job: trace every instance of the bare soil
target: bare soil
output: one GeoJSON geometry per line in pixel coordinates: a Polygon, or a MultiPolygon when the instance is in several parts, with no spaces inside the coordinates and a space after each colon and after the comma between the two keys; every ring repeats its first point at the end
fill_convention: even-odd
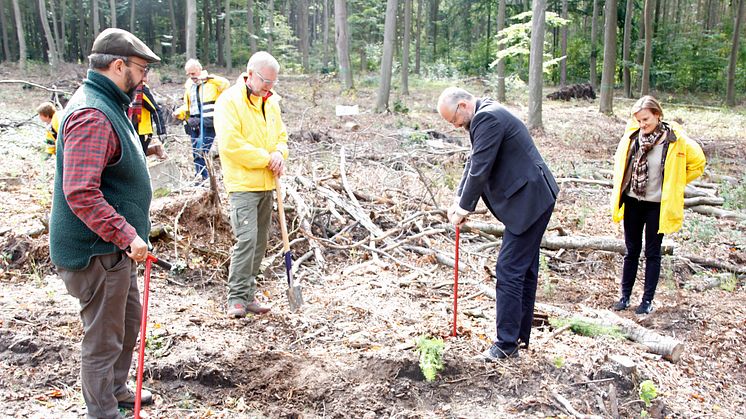
{"type": "MultiPolygon", "coordinates": [[[[298,261],[311,247],[299,224],[296,201],[286,197],[293,249],[306,303],[298,313],[289,311],[279,235],[275,218],[258,299],[272,306],[270,314],[235,320],[225,318],[226,277],[233,238],[227,223],[228,197],[218,184],[219,207],[209,204],[210,189],[193,186],[189,139],[177,125],[171,125],[164,146],[181,173],[179,186],[153,201],[153,225],[168,227],[168,233],[153,240],[155,254],[187,266],[183,272],[169,273],[154,269],[151,281],[144,386],[155,393],[155,404],[145,409],[150,418],[340,417],[473,418],[573,416],[554,394],[564,397],[581,414],[611,417],[610,384],[617,392],[620,417],[637,417],[643,409],[653,417],[746,417],[746,315],[743,277],[732,275],[731,287],[695,290],[719,273],[667,256],[652,315],[641,317],[628,310],[621,315],[686,344],[680,363],[669,362],[633,342],[605,336],[588,337],[566,332],[555,336],[549,324],[535,326],[530,349],[511,361],[488,365],[475,357],[490,345],[494,332],[494,301],[482,294],[476,285],[490,283],[497,250],[479,248],[487,239],[476,234],[462,234],[462,265],[468,269],[459,276],[459,337],[448,337],[451,329],[453,270],[403,247],[384,255],[354,244],[370,234],[338,206],[333,212],[320,194],[291,181],[300,175],[325,185],[340,184],[340,147],[345,147],[345,179],[372,220],[384,231],[395,228],[411,214],[447,207],[465,157],[469,139],[440,119],[433,108],[443,83],[413,88],[411,97],[392,96],[409,109],[407,113],[374,114],[375,85],[341,95],[338,83],[330,78],[287,76],[278,88],[290,139],[291,156],[286,179],[312,209],[314,237],[336,237],[335,247],[322,240],[324,267],[311,258],[298,261]],[[413,341],[421,335],[445,337],[444,368],[434,382],[427,382],[420,371],[413,341]],[[608,359],[613,354],[627,354],[636,364],[635,374],[617,374],[608,359]],[[639,399],[639,382],[650,379],[659,393],[648,408],[639,399]],[[335,105],[360,105],[359,116],[335,117],[335,105]]],[[[50,96],[47,91],[0,83],[0,140],[6,157],[0,171],[0,416],[18,418],[73,418],[85,415],[79,379],[81,329],[77,301],[69,296],[49,260],[46,230],[55,162],[43,153],[43,127],[34,117],[34,105],[50,96]]],[[[615,99],[616,116],[599,115],[597,101],[544,102],[545,131],[535,133],[536,144],[558,177],[604,178],[625,123],[630,100],[615,99]]],[[[616,301],[622,257],[614,252],[580,251],[543,251],[538,301],[579,313],[585,308],[606,309],[616,301]]],[[[666,106],[667,114],[679,119],[708,154],[708,175],[727,175],[743,183],[745,112],[696,107],[666,106]]],[[[676,254],[698,254],[743,267],[746,256],[745,223],[708,217],[687,210],[685,228],[669,237],[677,244],[676,254]]],[[[608,190],[602,186],[565,183],[550,227],[560,227],[569,235],[622,237],[622,229],[608,217],[608,190]]],[[[0,79],[23,79],[72,91],[84,70],[71,65],[53,73],[41,66],[23,74],[9,65],[0,70],[0,79]]],[[[181,97],[180,73],[164,68],[155,76],[151,86],[173,107],[181,97]]],[[[453,234],[448,232],[418,237],[407,243],[453,255],[453,234]]],[[[443,226],[446,219],[434,211],[391,238],[396,241],[443,226]]],[[[525,120],[524,93],[514,90],[508,106],[525,120]]],[[[491,94],[487,84],[474,80],[468,85],[476,94],[491,94]]],[[[636,284],[633,302],[640,298],[642,283],[636,284]]],[[[475,215],[476,220],[495,222],[489,215],[475,215]]],[[[721,186],[721,193],[745,185],[721,186]]]]}

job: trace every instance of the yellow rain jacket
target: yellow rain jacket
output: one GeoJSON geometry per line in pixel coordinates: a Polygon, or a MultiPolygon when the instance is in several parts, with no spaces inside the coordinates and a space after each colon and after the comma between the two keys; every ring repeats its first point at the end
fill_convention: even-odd
{"type": "Polygon", "coordinates": [[[51,121],[47,129],[45,138],[46,148],[46,152],[50,155],[56,155],[56,139],[60,123],[59,118],[59,111],[53,114],[51,121]]]}
{"type": "MultiPolygon", "coordinates": [[[[672,129],[675,136],[675,141],[669,143],[666,155],[662,186],[660,220],[658,233],[669,234],[678,231],[683,224],[684,206],[684,190],[686,185],[701,175],[704,171],[706,159],[702,150],[698,143],[688,137],[682,127],[674,122],[668,122],[672,129]]],[[[613,188],[611,196],[611,208],[613,221],[619,223],[624,218],[624,205],[621,201],[621,188],[626,169],[632,134],[639,130],[638,122],[632,117],[618,146],[615,157],[613,188]]]]}
{"type": "Polygon", "coordinates": [[[286,160],[288,155],[287,132],[282,121],[278,95],[272,95],[265,100],[252,96],[249,102],[245,78],[240,82],[235,84],[223,93],[218,99],[215,112],[215,128],[224,181],[227,192],[249,191],[253,192],[273,190],[275,186],[273,172],[267,167],[270,160],[270,154],[275,151],[280,151],[286,160]]]}
{"type": "MultiPolygon", "coordinates": [[[[203,117],[208,118],[213,118],[213,108],[216,101],[223,91],[230,87],[230,83],[226,78],[216,75],[210,75],[208,79],[204,81],[198,90],[200,98],[202,102],[203,112],[203,117]]],[[[184,104],[176,110],[177,118],[184,121],[190,117],[190,106],[191,108],[190,93],[191,89],[194,84],[190,77],[185,82],[184,104]]]]}

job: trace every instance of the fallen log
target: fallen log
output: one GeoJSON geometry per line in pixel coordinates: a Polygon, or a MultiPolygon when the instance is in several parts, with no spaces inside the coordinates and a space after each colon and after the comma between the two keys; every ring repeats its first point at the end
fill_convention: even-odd
{"type": "Polygon", "coordinates": [[[746,266],[740,265],[735,265],[725,262],[710,258],[694,255],[680,255],[679,257],[688,261],[695,264],[706,267],[714,268],[725,271],[731,272],[742,275],[746,275],[746,266]]]}
{"type": "Polygon", "coordinates": [[[704,215],[713,216],[719,218],[734,220],[746,220],[746,215],[739,212],[731,211],[723,209],[705,205],[699,205],[693,206],[688,208],[693,211],[704,215]]]}
{"type": "MultiPolygon", "coordinates": [[[[423,248],[423,247],[404,245],[403,249],[407,250],[412,251],[421,255],[426,256],[431,256],[435,257],[436,261],[441,264],[453,268],[455,265],[455,260],[452,258],[432,249],[423,248]]],[[[459,272],[467,272],[467,267],[463,264],[459,264],[459,272]]]]}
{"type": "Polygon", "coordinates": [[[698,197],[686,198],[684,200],[684,207],[690,207],[703,205],[718,206],[722,206],[724,203],[724,199],[719,197],[705,196],[698,197]]]}
{"type": "MultiPolygon", "coordinates": [[[[618,327],[627,338],[645,346],[648,351],[663,356],[663,358],[675,363],[679,361],[684,349],[683,343],[671,337],[661,335],[640,325],[633,321],[619,316],[607,310],[601,310],[584,307],[584,311],[596,317],[578,316],[561,308],[547,304],[535,303],[535,310],[559,317],[576,319],[605,327],[618,327]]],[[[478,284],[479,290],[488,297],[495,299],[495,290],[484,284],[478,284]]]]}
{"type": "MultiPolygon", "coordinates": [[[[600,185],[609,187],[613,187],[613,181],[604,179],[592,179],[568,177],[563,177],[555,179],[559,184],[568,183],[575,183],[596,185],[600,185]]],[[[684,194],[685,198],[704,197],[715,197],[715,191],[713,190],[697,187],[690,184],[686,186],[684,194]]]]}
{"type": "MultiPolygon", "coordinates": [[[[583,249],[609,251],[624,255],[626,252],[626,247],[623,240],[610,237],[589,237],[567,236],[544,236],[541,243],[541,247],[552,250],[567,249],[583,249]]],[[[481,232],[500,237],[504,234],[505,227],[500,224],[495,224],[480,222],[467,222],[462,227],[462,231],[467,232],[481,232]]],[[[676,245],[672,241],[664,239],[661,250],[662,254],[669,255],[673,254],[676,245]]]]}

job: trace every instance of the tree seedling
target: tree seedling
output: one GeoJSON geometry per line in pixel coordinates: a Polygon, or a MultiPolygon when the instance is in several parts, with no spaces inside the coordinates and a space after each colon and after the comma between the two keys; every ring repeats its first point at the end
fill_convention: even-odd
{"type": "Polygon", "coordinates": [[[422,336],[416,340],[416,349],[419,353],[419,364],[421,371],[428,382],[434,381],[438,372],[442,370],[444,366],[442,358],[442,354],[444,349],[444,341],[440,338],[432,339],[422,336]]]}

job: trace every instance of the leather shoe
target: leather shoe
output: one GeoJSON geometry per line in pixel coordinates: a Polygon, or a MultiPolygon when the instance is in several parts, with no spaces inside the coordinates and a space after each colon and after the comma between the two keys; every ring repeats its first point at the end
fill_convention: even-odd
{"type": "Polygon", "coordinates": [[[481,354],[482,358],[487,362],[495,362],[502,359],[518,357],[519,355],[518,353],[519,349],[517,345],[511,349],[504,349],[500,347],[497,343],[493,343],[493,345],[488,349],[481,354]]]}
{"type": "MultiPolygon", "coordinates": [[[[124,393],[116,397],[120,408],[134,408],[135,404],[135,399],[136,395],[134,391],[128,388],[126,393],[124,393]]],[[[152,393],[145,389],[141,389],[141,405],[149,405],[153,403],[152,393]]]]}
{"type": "Polygon", "coordinates": [[[264,306],[260,304],[255,300],[245,305],[246,311],[256,314],[264,314],[270,311],[270,307],[264,306]]]}

